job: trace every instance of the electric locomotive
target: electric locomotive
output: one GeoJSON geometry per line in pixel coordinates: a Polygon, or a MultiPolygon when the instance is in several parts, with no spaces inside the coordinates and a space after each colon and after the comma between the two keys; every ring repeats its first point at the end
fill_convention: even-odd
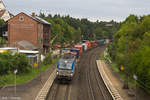
{"type": "Polygon", "coordinates": [[[71,53],[69,53],[62,55],[62,56],[59,60],[57,64],[57,69],[56,78],[59,80],[65,79],[71,81],[74,75],[75,71],[76,60],[76,56],[71,53]]]}

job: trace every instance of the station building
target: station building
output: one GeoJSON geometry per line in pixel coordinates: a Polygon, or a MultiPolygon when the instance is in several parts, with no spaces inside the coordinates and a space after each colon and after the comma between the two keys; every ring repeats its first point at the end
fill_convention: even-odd
{"type": "Polygon", "coordinates": [[[42,53],[44,54],[48,53],[50,47],[49,42],[50,44],[50,35],[51,33],[50,28],[51,24],[48,22],[42,19],[35,15],[35,13],[32,13],[32,15],[28,15],[22,12],[12,18],[8,20],[8,46],[13,47],[17,47],[24,50],[38,50],[40,48],[42,53]]]}

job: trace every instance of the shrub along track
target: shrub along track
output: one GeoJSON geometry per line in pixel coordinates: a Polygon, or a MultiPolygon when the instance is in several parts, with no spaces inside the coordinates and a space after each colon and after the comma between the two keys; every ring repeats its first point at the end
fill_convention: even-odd
{"type": "Polygon", "coordinates": [[[96,64],[96,60],[99,55],[104,49],[104,47],[97,47],[99,48],[94,48],[83,53],[77,66],[76,67],[76,72],[74,77],[71,83],[67,84],[60,84],[55,81],[53,84],[53,85],[50,90],[48,95],[47,100],[111,100],[111,97],[103,82],[103,81],[98,71],[96,64]]]}

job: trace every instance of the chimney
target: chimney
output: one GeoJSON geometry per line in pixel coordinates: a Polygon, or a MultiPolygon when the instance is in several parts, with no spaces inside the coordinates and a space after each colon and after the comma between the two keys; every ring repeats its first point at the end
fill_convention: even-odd
{"type": "Polygon", "coordinates": [[[35,13],[33,11],[32,16],[33,17],[35,17],[35,13]]]}

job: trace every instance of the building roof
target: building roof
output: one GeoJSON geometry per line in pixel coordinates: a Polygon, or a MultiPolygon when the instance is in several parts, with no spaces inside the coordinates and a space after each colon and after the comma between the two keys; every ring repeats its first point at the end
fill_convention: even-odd
{"type": "Polygon", "coordinates": [[[38,48],[31,43],[27,41],[23,40],[24,41],[20,41],[16,43],[24,48],[32,50],[34,50],[38,48]]]}
{"type": "Polygon", "coordinates": [[[39,22],[43,24],[45,24],[52,25],[50,23],[43,19],[35,15],[34,17],[30,15],[29,14],[30,17],[39,22]]]}
{"type": "Polygon", "coordinates": [[[50,25],[52,24],[47,21],[35,15],[36,16],[28,15],[25,13],[22,12],[18,14],[12,18],[8,20],[8,21],[12,19],[22,13],[23,14],[38,22],[43,24],[50,25]]]}

